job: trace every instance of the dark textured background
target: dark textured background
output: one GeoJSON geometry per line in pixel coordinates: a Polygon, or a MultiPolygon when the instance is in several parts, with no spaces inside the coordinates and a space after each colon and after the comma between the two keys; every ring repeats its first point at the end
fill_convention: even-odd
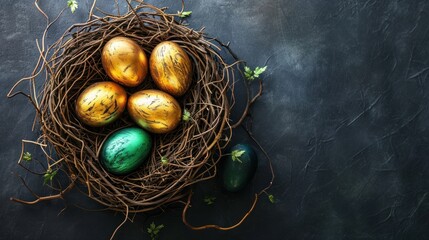
{"type": "MultiPolygon", "coordinates": [[[[162,215],[136,217],[134,223],[126,223],[117,235],[117,239],[148,239],[145,229],[150,222],[167,225],[160,235],[161,239],[421,239],[429,237],[429,113],[428,109],[429,41],[429,1],[370,0],[364,1],[339,0],[335,1],[311,0],[188,0],[185,9],[194,11],[188,21],[191,27],[198,29],[205,26],[208,34],[230,43],[235,52],[251,66],[261,66],[268,59],[268,69],[264,77],[265,93],[254,107],[254,133],[271,155],[277,177],[270,192],[278,198],[278,203],[272,204],[263,197],[254,212],[242,226],[230,232],[210,231],[192,232],[181,223],[181,210],[170,210],[162,215]]],[[[85,211],[75,205],[97,208],[92,202],[76,191],[67,194],[65,203],[61,201],[46,202],[33,206],[25,206],[10,202],[8,197],[15,196],[25,198],[31,197],[14,173],[23,175],[39,193],[50,193],[42,185],[41,180],[25,173],[16,164],[21,146],[20,139],[36,139],[37,133],[30,132],[34,113],[31,105],[22,97],[6,100],[6,93],[17,79],[30,74],[38,55],[35,39],[40,37],[45,21],[29,1],[2,0],[0,12],[0,71],[1,77],[0,100],[0,149],[0,239],[107,239],[115,227],[124,219],[122,215],[106,212],[85,211]],[[66,203],[67,209],[60,214],[66,203]]],[[[215,182],[199,186],[188,219],[193,223],[217,223],[223,225],[234,223],[250,204],[252,193],[267,183],[269,176],[266,161],[259,152],[260,167],[252,184],[239,194],[224,194],[215,182]],[[208,207],[200,203],[205,194],[216,195],[216,205],[208,207]]],[[[68,10],[52,28],[48,39],[51,43],[71,24],[84,21],[92,1],[79,0],[79,9],[72,15],[68,10]]],[[[42,0],[41,5],[52,18],[64,6],[66,1],[42,0]]],[[[180,10],[180,1],[147,1],[160,6],[170,6],[169,12],[180,10]]],[[[114,8],[114,1],[99,1],[97,6],[109,10],[114,8]]],[[[234,141],[249,141],[244,134],[238,131],[234,141]]]]}

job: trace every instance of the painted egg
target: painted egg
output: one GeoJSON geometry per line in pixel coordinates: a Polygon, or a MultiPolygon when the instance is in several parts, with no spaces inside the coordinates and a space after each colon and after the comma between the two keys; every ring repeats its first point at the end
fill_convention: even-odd
{"type": "Polygon", "coordinates": [[[222,179],[223,187],[228,191],[232,192],[236,192],[244,188],[247,184],[253,177],[256,171],[258,163],[257,156],[252,147],[246,144],[238,144],[231,148],[231,153],[226,159],[223,166],[223,170],[222,179]]]}
{"type": "Polygon", "coordinates": [[[158,90],[143,90],[133,94],[129,98],[127,108],[129,113],[132,118],[138,125],[147,130],[154,133],[166,133],[171,131],[177,127],[182,117],[182,111],[180,105],[173,97],[166,93],[158,90]]]}
{"type": "Polygon", "coordinates": [[[76,112],[79,119],[86,124],[95,127],[103,126],[113,122],[120,117],[120,116],[125,109],[127,100],[127,95],[125,90],[119,85],[113,82],[97,82],[86,88],[78,97],[76,103],[76,112]]]}
{"type": "Polygon", "coordinates": [[[105,45],[102,51],[102,64],[108,76],[113,80],[125,86],[134,87],[142,83],[148,72],[148,63],[146,55],[142,48],[134,41],[128,38],[122,37],[115,37],[108,41],[105,45]]]}
{"type": "Polygon", "coordinates": [[[143,129],[136,127],[130,127],[121,129],[113,133],[104,141],[99,154],[99,159],[105,170],[113,174],[120,175],[124,175],[130,173],[135,170],[144,163],[148,156],[149,156],[152,145],[152,140],[150,135],[143,129]]]}
{"type": "Polygon", "coordinates": [[[169,41],[165,41],[157,45],[153,50],[150,57],[150,72],[153,79],[158,88],[176,97],[184,94],[190,86],[192,79],[192,66],[190,58],[184,50],[176,43],[169,41]]]}

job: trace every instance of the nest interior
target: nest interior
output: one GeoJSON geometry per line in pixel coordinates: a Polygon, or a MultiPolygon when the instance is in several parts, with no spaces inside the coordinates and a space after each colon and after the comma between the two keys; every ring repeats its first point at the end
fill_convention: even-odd
{"type": "MultiPolygon", "coordinates": [[[[142,3],[125,14],[118,16],[105,14],[101,17],[93,15],[88,22],[74,25],[57,41],[48,50],[42,65],[46,72],[46,80],[37,105],[38,118],[41,125],[42,135],[39,141],[54,148],[58,159],[48,159],[48,167],[64,169],[72,182],[84,187],[83,191],[91,198],[110,209],[123,212],[145,212],[159,208],[168,203],[179,201],[188,194],[187,188],[193,184],[214,177],[216,173],[216,164],[232,132],[229,120],[230,103],[233,101],[227,95],[229,84],[234,77],[231,65],[227,65],[219,54],[219,48],[215,41],[204,36],[203,31],[196,31],[176,21],[173,15],[165,13],[164,9],[160,9],[146,3],[142,3]],[[192,60],[193,70],[192,85],[185,95],[177,99],[183,108],[188,109],[192,117],[190,121],[182,122],[177,129],[167,134],[152,135],[154,142],[151,154],[146,164],[131,174],[124,176],[117,176],[110,174],[104,170],[98,160],[97,154],[106,136],[116,130],[134,124],[125,112],[121,118],[113,124],[100,128],[93,128],[82,124],[77,118],[75,112],[75,101],[80,93],[88,86],[95,82],[109,80],[101,64],[101,52],[105,43],[115,36],[123,36],[135,40],[149,56],[152,50],[158,43],[168,40],[178,43],[188,54],[192,60]],[[169,165],[162,165],[160,159],[165,155],[169,161],[169,165]]],[[[140,87],[127,88],[128,95],[142,89],[155,88],[149,76],[140,87]]]]}

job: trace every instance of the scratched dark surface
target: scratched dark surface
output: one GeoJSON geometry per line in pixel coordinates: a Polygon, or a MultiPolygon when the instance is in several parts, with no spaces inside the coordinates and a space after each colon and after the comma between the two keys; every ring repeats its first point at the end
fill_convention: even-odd
{"type": "MultiPolygon", "coordinates": [[[[151,221],[167,226],[159,233],[161,239],[429,239],[429,111],[428,106],[429,76],[429,2],[423,0],[407,1],[391,0],[357,1],[345,0],[333,1],[311,0],[214,0],[206,1],[188,0],[185,9],[194,11],[188,21],[191,27],[198,29],[204,26],[207,33],[226,42],[230,41],[234,51],[251,66],[261,66],[267,61],[268,69],[264,77],[265,92],[253,109],[254,134],[272,157],[276,178],[270,192],[279,200],[273,205],[263,196],[248,220],[235,230],[224,232],[212,230],[193,232],[182,224],[180,209],[172,209],[161,215],[140,215],[123,226],[116,235],[116,239],[149,239],[145,229],[151,221]]],[[[0,239],[108,239],[117,225],[123,220],[123,216],[106,211],[86,211],[75,205],[95,209],[100,207],[75,190],[67,194],[64,201],[57,200],[27,207],[8,200],[12,196],[28,199],[32,197],[14,174],[21,174],[39,194],[50,193],[42,184],[42,180],[26,173],[16,165],[21,148],[20,139],[36,140],[38,132],[30,132],[35,111],[23,96],[8,100],[4,97],[16,80],[31,73],[38,54],[35,39],[40,38],[45,23],[43,18],[29,1],[2,0],[0,12],[1,97],[0,106],[1,151],[0,160],[0,239]]],[[[216,181],[198,186],[188,220],[195,225],[209,223],[228,225],[235,223],[250,205],[253,193],[265,185],[269,179],[268,164],[259,151],[260,166],[254,180],[242,193],[228,194],[221,191],[216,181]],[[217,197],[214,206],[204,206],[202,198],[208,194],[217,197]]],[[[67,11],[51,29],[47,41],[54,41],[70,24],[85,21],[92,1],[79,0],[79,9],[73,14],[67,11]]],[[[60,11],[66,1],[45,0],[39,4],[52,18],[60,11]]],[[[181,9],[179,1],[148,1],[159,6],[168,6],[171,13],[181,9]]],[[[114,1],[99,1],[98,6],[105,10],[114,9],[114,1]]],[[[244,133],[236,131],[234,142],[250,142],[244,133]]]]}

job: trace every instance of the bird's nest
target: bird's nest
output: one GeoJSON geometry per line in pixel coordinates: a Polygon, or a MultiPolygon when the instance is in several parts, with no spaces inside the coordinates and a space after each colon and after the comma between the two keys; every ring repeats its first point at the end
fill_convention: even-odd
{"type": "MultiPolygon", "coordinates": [[[[45,42],[45,36],[51,24],[49,23],[38,46],[40,53],[39,61],[32,75],[17,82],[9,94],[10,97],[19,94],[24,94],[30,99],[37,112],[37,119],[41,129],[41,136],[35,143],[42,147],[47,156],[46,172],[62,171],[68,176],[69,184],[57,190],[58,194],[47,196],[37,196],[35,201],[30,202],[19,199],[14,200],[23,203],[32,203],[62,197],[64,193],[77,186],[89,197],[110,209],[128,214],[134,212],[145,212],[160,208],[170,203],[182,201],[187,209],[186,196],[190,196],[189,189],[192,184],[215,177],[216,171],[216,164],[222,155],[222,151],[229,141],[232,131],[229,115],[233,101],[234,64],[228,65],[219,54],[220,48],[230,49],[215,39],[208,38],[202,31],[196,31],[175,20],[178,14],[168,14],[164,10],[143,2],[136,7],[129,6],[129,10],[126,14],[114,15],[99,11],[102,16],[93,15],[95,0],[87,22],[73,25],[49,48],[45,42]],[[163,41],[173,41],[180,45],[191,58],[193,72],[191,88],[183,96],[177,99],[183,108],[191,112],[191,120],[182,123],[174,131],[167,134],[152,135],[154,144],[147,163],[136,171],[125,176],[118,176],[110,174],[101,166],[97,154],[106,136],[118,129],[135,125],[126,112],[114,123],[105,127],[97,128],[89,127],[81,123],[76,116],[75,107],[77,97],[84,89],[95,82],[109,80],[102,66],[101,59],[101,52],[105,43],[117,35],[134,39],[148,55],[157,44],[163,41]],[[31,93],[16,92],[16,87],[25,81],[30,81],[31,93]],[[44,83],[41,92],[37,92],[36,81],[45,75],[44,83]],[[166,157],[169,161],[168,165],[162,164],[161,157],[166,157]],[[49,150],[55,150],[55,159],[49,150]]],[[[141,86],[127,89],[128,94],[144,89],[155,88],[149,76],[141,86]]],[[[256,204],[257,194],[252,207],[256,204]]],[[[36,1],[37,8],[46,16],[38,6],[36,1]]]]}

